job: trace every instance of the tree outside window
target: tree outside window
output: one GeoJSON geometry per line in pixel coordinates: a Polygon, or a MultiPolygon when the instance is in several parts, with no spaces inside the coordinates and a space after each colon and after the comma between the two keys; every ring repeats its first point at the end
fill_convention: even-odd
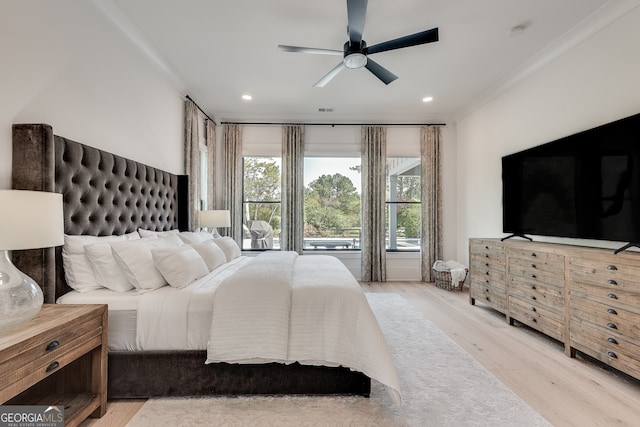
{"type": "Polygon", "coordinates": [[[420,249],[421,227],[421,176],[420,159],[416,157],[393,157],[387,159],[387,250],[394,251],[416,251],[420,249]]]}
{"type": "Polygon", "coordinates": [[[267,157],[244,157],[243,230],[243,250],[278,249],[281,224],[281,163],[279,158],[267,157]]]}

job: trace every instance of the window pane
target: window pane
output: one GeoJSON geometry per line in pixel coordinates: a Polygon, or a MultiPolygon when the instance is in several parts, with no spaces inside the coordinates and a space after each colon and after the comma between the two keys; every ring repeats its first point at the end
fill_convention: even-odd
{"type": "Polygon", "coordinates": [[[265,157],[244,157],[243,230],[243,250],[258,249],[278,249],[281,218],[280,207],[281,187],[281,158],[265,157]]]}
{"type": "Polygon", "coordinates": [[[308,250],[319,249],[360,249],[360,224],[361,220],[360,203],[361,193],[360,158],[351,158],[306,157],[304,165],[304,249],[308,250]]]}
{"type": "Polygon", "coordinates": [[[420,159],[416,157],[396,157],[387,159],[387,250],[419,251],[420,245],[421,223],[421,213],[420,194],[421,176],[420,159]]]}

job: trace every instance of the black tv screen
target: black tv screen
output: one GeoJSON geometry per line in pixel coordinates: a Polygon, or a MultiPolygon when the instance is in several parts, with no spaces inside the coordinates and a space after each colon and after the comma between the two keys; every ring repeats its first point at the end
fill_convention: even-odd
{"type": "Polygon", "coordinates": [[[640,114],[639,114],[501,158],[502,160],[503,204],[503,232],[518,235],[537,235],[640,243],[640,114]]]}

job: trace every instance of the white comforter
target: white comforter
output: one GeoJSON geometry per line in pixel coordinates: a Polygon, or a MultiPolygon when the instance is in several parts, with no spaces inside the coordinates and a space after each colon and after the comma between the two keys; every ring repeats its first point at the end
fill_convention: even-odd
{"type": "Polygon", "coordinates": [[[173,296],[168,300],[156,291],[145,295],[139,311],[138,323],[139,343],[144,349],[158,349],[199,348],[207,334],[207,363],[221,362],[236,363],[264,363],[275,362],[348,367],[384,384],[395,402],[401,403],[399,382],[394,362],[381,330],[359,284],[341,262],[334,257],[321,255],[299,256],[292,252],[266,252],[255,258],[243,258],[207,280],[200,280],[178,292],[167,290],[173,296]],[[209,304],[213,309],[212,314],[194,316],[184,314],[187,307],[197,308],[209,304]],[[208,320],[211,328],[195,327],[208,320]]]}

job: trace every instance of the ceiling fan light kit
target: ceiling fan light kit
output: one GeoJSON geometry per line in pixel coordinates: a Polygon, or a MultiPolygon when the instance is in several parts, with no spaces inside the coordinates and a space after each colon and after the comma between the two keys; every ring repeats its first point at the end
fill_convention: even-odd
{"type": "Polygon", "coordinates": [[[398,78],[398,77],[368,57],[371,54],[413,46],[439,41],[438,27],[384,42],[368,47],[362,37],[368,0],[347,0],[348,25],[347,29],[349,40],[344,45],[342,51],[337,50],[313,48],[285,45],[278,45],[279,50],[287,52],[305,53],[331,55],[343,55],[343,61],[331,70],[316,83],[313,87],[322,87],[334,78],[343,68],[356,69],[365,67],[380,80],[387,85],[398,78]]]}

